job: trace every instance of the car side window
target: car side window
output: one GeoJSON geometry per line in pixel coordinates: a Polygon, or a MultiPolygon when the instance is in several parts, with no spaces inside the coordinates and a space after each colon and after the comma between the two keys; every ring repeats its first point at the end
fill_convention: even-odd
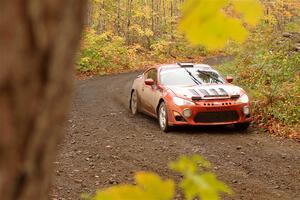
{"type": "Polygon", "coordinates": [[[146,72],[145,77],[147,80],[149,78],[154,80],[156,86],[157,82],[157,70],[155,69],[150,69],[150,70],[146,72]]]}

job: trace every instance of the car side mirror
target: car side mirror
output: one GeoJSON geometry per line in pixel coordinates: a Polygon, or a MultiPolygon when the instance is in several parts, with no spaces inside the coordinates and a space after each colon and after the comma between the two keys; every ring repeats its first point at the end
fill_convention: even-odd
{"type": "Polygon", "coordinates": [[[154,80],[150,78],[145,80],[145,85],[153,86],[154,84],[154,80]]]}
{"type": "Polygon", "coordinates": [[[228,76],[227,75],[226,80],[228,83],[232,83],[233,81],[233,77],[232,76],[228,76]]]}

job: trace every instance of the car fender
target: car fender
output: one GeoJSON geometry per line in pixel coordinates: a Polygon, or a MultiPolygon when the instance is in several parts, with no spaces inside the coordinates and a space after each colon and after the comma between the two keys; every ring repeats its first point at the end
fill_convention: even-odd
{"type": "Polygon", "coordinates": [[[133,91],[137,91],[138,98],[140,98],[141,83],[142,81],[142,75],[139,75],[133,82],[130,92],[129,101],[129,106],[131,109],[130,105],[131,106],[130,104],[132,96],[133,91]]]}
{"type": "Polygon", "coordinates": [[[156,110],[156,114],[158,114],[158,112],[159,106],[161,102],[165,102],[166,105],[168,110],[169,110],[170,104],[170,100],[172,100],[172,97],[170,97],[174,94],[173,93],[172,91],[167,88],[162,88],[162,86],[160,90],[163,92],[161,92],[161,96],[160,97],[158,102],[157,100],[156,110]],[[168,93],[172,92],[171,94],[168,93]]]}

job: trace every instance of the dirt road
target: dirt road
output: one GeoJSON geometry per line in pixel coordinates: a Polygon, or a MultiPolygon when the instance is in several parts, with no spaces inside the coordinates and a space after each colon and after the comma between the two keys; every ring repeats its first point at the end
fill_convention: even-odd
{"type": "Polygon", "coordinates": [[[128,106],[129,92],[132,81],[138,73],[125,74],[99,77],[95,77],[89,80],[77,81],[75,86],[76,90],[67,130],[67,134],[63,142],[60,146],[60,152],[55,163],[56,169],[54,183],[50,198],[63,199],[79,199],[81,193],[94,191],[98,188],[106,187],[119,183],[132,183],[133,173],[137,171],[153,171],[165,177],[179,177],[167,168],[168,163],[182,155],[200,154],[213,163],[215,172],[221,180],[227,183],[234,191],[236,195],[223,199],[254,200],[300,200],[300,144],[291,140],[274,138],[252,126],[247,133],[237,132],[230,128],[183,128],[167,134],[161,132],[155,120],[143,115],[134,117],[129,113],[128,106]]]}

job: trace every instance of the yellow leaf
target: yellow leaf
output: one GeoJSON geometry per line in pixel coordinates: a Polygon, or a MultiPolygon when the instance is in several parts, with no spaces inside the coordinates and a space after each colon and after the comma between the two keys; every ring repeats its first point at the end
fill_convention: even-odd
{"type": "Polygon", "coordinates": [[[223,48],[228,40],[234,40],[240,43],[244,41],[248,33],[247,29],[243,26],[243,22],[247,22],[248,24],[252,25],[256,24],[262,15],[262,9],[260,3],[256,0],[188,0],[183,7],[183,15],[181,20],[179,24],[179,30],[183,32],[191,43],[195,45],[203,45],[209,49],[218,49],[223,48]],[[241,14],[244,18],[236,18],[226,15],[224,11],[225,7],[230,5],[232,3],[237,12],[241,14]]]}
{"type": "Polygon", "coordinates": [[[95,200],[171,200],[174,196],[174,192],[175,188],[173,180],[162,180],[157,174],[144,172],[138,172],[135,177],[137,185],[125,185],[115,186],[99,192],[98,191],[96,195],[95,200]]]}
{"type": "Polygon", "coordinates": [[[136,200],[145,199],[145,197],[144,193],[139,187],[128,185],[121,185],[119,186],[115,186],[107,189],[103,191],[97,192],[95,199],[96,200],[136,200]]]}
{"type": "Polygon", "coordinates": [[[246,23],[247,23],[250,25],[256,25],[259,21],[263,15],[263,10],[261,5],[259,1],[257,0],[232,0],[232,2],[236,11],[242,14],[243,17],[246,23]]]}
{"type": "Polygon", "coordinates": [[[163,181],[157,174],[144,172],[140,172],[136,174],[135,178],[138,185],[144,189],[145,193],[147,193],[150,198],[157,200],[167,200],[171,199],[174,195],[174,188],[175,188],[173,180],[169,180],[163,181]]]}

